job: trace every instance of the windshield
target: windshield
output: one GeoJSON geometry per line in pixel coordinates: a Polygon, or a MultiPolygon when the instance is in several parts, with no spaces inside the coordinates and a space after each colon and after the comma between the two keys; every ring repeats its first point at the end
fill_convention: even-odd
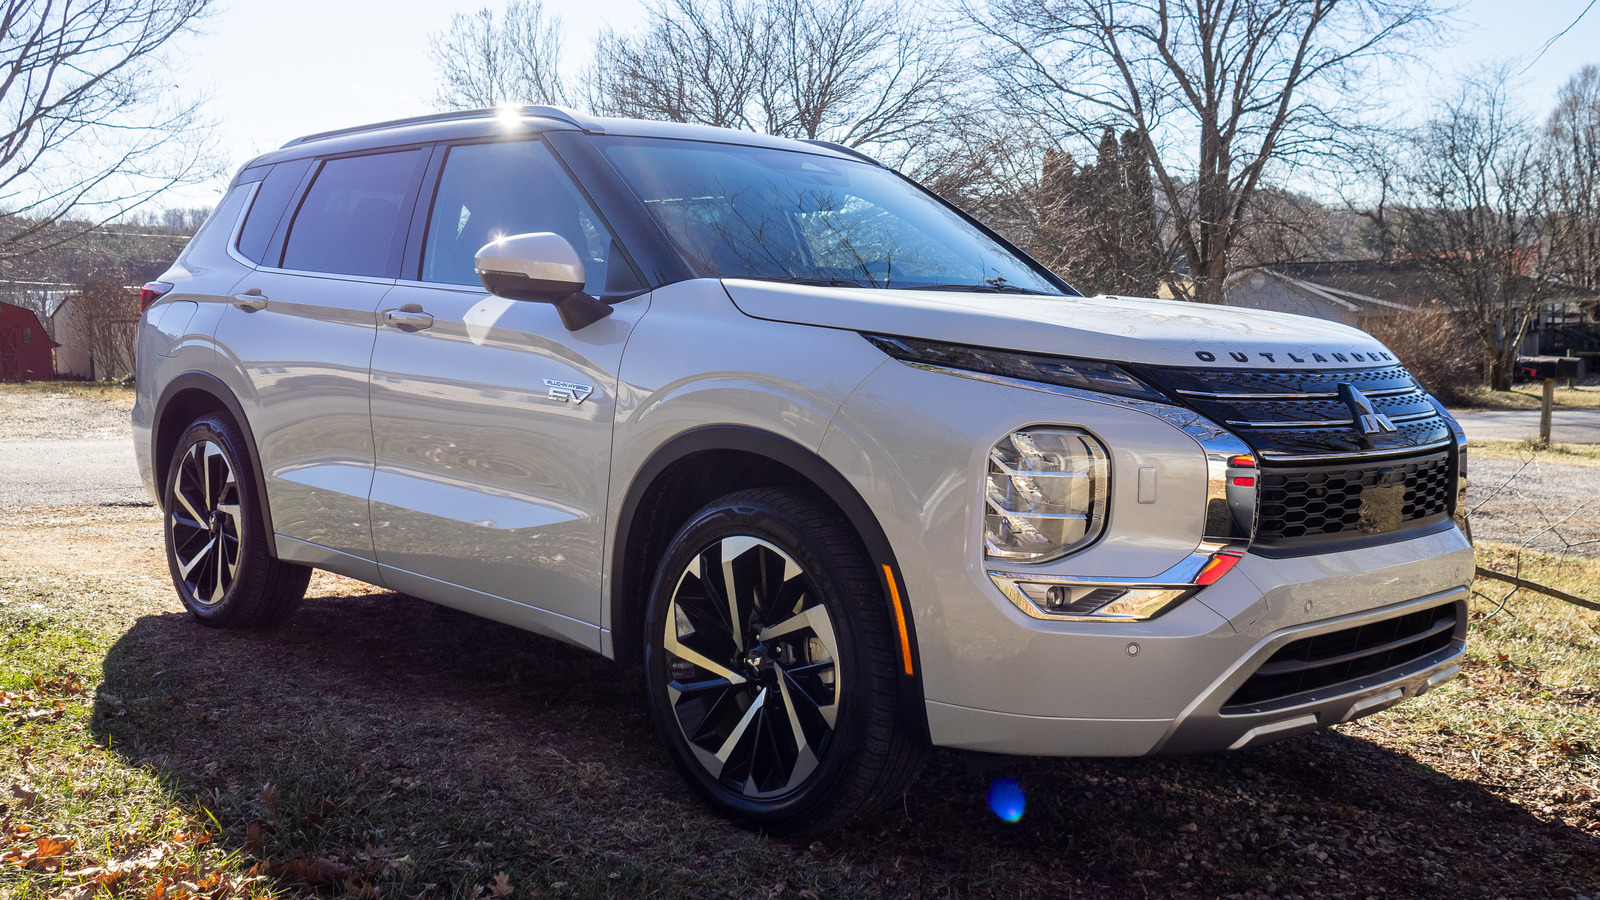
{"type": "Polygon", "coordinates": [[[597,139],[606,154],[694,270],[701,276],[770,279],[847,286],[967,290],[1062,294],[1061,288],[1028,263],[930,196],[888,170],[867,163],[784,150],[684,140],[608,137],[597,139]]]}

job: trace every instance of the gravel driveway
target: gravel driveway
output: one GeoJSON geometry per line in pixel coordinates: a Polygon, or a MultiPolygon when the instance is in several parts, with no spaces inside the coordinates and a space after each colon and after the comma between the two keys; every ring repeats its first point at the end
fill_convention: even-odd
{"type": "Polygon", "coordinates": [[[1474,538],[1517,544],[1539,550],[1590,557],[1600,557],[1600,468],[1557,464],[1535,460],[1527,463],[1511,460],[1474,458],[1469,455],[1469,501],[1474,538]]]}
{"type": "Polygon", "coordinates": [[[0,501],[0,508],[55,506],[111,506],[152,505],[138,477],[131,438],[129,415],[133,397],[130,391],[108,389],[104,396],[84,396],[67,393],[44,393],[32,389],[0,391],[0,501]]]}

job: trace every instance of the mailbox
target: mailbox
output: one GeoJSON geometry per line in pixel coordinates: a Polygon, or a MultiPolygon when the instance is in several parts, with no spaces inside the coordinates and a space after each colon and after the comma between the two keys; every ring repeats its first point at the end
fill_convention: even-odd
{"type": "Polygon", "coordinates": [[[1534,356],[1530,357],[1519,357],[1517,361],[1517,372],[1525,378],[1537,380],[1549,378],[1579,378],[1580,359],[1576,357],[1534,356]]]}

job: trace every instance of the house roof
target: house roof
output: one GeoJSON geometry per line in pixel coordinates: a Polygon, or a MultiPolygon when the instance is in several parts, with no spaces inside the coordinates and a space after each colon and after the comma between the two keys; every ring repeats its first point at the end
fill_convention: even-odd
{"type": "Polygon", "coordinates": [[[1297,280],[1313,283],[1323,288],[1401,304],[1406,308],[1414,308],[1441,298],[1441,291],[1432,277],[1417,260],[1398,260],[1386,263],[1380,260],[1335,260],[1331,261],[1284,263],[1270,267],[1273,271],[1297,280]]]}
{"type": "Polygon", "coordinates": [[[1376,297],[1341,285],[1327,282],[1346,280],[1336,278],[1313,280],[1284,271],[1286,266],[1240,270],[1231,274],[1228,280],[1230,284],[1247,275],[1259,272],[1287,286],[1328,302],[1346,310],[1359,314],[1364,312],[1412,311],[1416,309],[1418,301],[1406,302],[1376,297]]]}

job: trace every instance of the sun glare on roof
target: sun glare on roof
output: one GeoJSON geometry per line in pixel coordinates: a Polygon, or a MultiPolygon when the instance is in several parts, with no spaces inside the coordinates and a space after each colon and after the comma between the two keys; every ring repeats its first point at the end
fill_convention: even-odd
{"type": "Polygon", "coordinates": [[[519,107],[514,104],[502,104],[496,108],[495,116],[501,125],[507,127],[513,126],[519,122],[521,117],[519,107]]]}

